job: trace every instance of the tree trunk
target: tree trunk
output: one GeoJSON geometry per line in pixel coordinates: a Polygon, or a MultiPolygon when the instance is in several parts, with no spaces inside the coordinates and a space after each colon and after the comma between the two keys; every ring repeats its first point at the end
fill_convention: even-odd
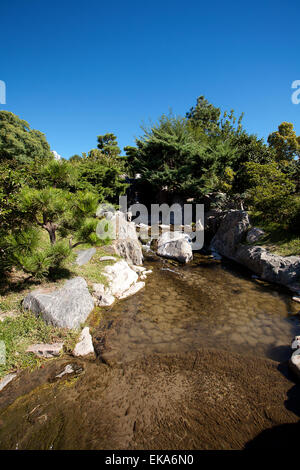
{"type": "Polygon", "coordinates": [[[56,240],[56,231],[58,227],[57,224],[51,223],[53,222],[48,222],[48,223],[44,225],[44,227],[47,231],[49,235],[50,241],[52,245],[55,244],[56,240]]]}

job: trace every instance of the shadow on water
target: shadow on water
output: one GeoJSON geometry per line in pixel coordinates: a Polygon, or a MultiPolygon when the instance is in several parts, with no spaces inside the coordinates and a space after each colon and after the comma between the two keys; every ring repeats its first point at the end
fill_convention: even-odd
{"type": "MultiPolygon", "coordinates": [[[[263,431],[245,445],[245,450],[266,449],[298,449],[299,444],[300,420],[296,423],[288,423],[275,426],[272,427],[263,431]]],[[[292,412],[300,418],[300,384],[295,384],[287,393],[287,399],[284,403],[286,409],[292,412]]],[[[288,369],[287,363],[283,363],[278,366],[278,370],[287,378],[292,379],[290,371],[288,369]]]]}

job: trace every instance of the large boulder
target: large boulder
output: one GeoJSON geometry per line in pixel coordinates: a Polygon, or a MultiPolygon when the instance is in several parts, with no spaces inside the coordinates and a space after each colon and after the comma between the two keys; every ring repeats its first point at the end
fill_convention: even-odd
{"type": "Polygon", "coordinates": [[[252,243],[252,244],[257,242],[266,235],[264,231],[264,230],[261,229],[257,227],[253,227],[248,231],[247,235],[246,240],[248,243],[252,243]]]}
{"type": "Polygon", "coordinates": [[[125,260],[121,260],[114,264],[110,266],[106,266],[103,271],[103,275],[104,274],[108,281],[108,287],[111,294],[117,297],[129,288],[133,283],[137,282],[138,278],[138,274],[133,270],[129,266],[125,260]]]}
{"type": "Polygon", "coordinates": [[[143,257],[141,245],[139,242],[135,224],[126,220],[126,215],[122,212],[118,211],[111,216],[111,221],[115,226],[116,239],[113,244],[116,253],[123,258],[130,264],[137,265],[141,265],[143,262],[143,257]]]}
{"type": "Polygon", "coordinates": [[[269,252],[266,249],[259,246],[252,246],[240,245],[237,249],[235,255],[235,260],[250,269],[262,279],[267,281],[284,285],[290,287],[296,286],[299,281],[300,275],[300,257],[294,256],[283,257],[269,252]]]}
{"type": "Polygon", "coordinates": [[[187,234],[178,231],[170,232],[170,231],[164,233],[159,237],[157,245],[157,254],[162,257],[174,259],[182,263],[186,263],[192,260],[193,258],[191,239],[187,234]]]}
{"type": "Polygon", "coordinates": [[[262,279],[267,281],[284,285],[295,291],[300,289],[299,281],[300,277],[300,257],[294,256],[285,257],[270,253],[265,248],[258,246],[249,246],[242,243],[247,240],[247,235],[251,232],[249,220],[247,212],[235,210],[236,211],[229,211],[226,216],[222,221],[219,228],[210,245],[211,250],[214,251],[247,267],[262,279]]]}
{"type": "Polygon", "coordinates": [[[82,277],[77,277],[67,281],[62,288],[52,291],[47,291],[39,289],[28,294],[23,301],[23,308],[31,311],[37,315],[42,317],[46,322],[58,327],[73,328],[78,328],[86,319],[94,307],[94,301],[88,289],[86,281],[82,277]]]}
{"type": "Polygon", "coordinates": [[[226,257],[231,259],[235,259],[235,253],[239,244],[244,241],[246,237],[246,233],[250,227],[250,224],[247,212],[245,211],[233,210],[228,212],[226,216],[222,220],[220,224],[219,228],[212,240],[210,246],[211,249],[226,257]]]}

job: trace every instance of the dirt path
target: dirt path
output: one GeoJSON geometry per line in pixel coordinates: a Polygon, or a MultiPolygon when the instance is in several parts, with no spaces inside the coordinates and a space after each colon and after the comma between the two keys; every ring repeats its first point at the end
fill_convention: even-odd
{"type": "Polygon", "coordinates": [[[54,377],[65,367],[66,360],[53,361],[44,368],[30,374],[26,372],[15,383],[10,384],[0,396],[0,449],[7,449],[152,449],[240,449],[245,447],[290,445],[288,434],[297,435],[297,424],[300,413],[300,390],[278,370],[278,364],[269,360],[245,357],[217,350],[202,349],[197,351],[178,355],[154,355],[113,368],[99,362],[75,361],[84,371],[76,377],[53,381],[54,377]]]}

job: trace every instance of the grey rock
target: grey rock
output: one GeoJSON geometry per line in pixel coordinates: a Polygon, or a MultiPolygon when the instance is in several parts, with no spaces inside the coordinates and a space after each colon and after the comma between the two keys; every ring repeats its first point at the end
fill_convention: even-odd
{"type": "Polygon", "coordinates": [[[250,224],[247,212],[245,211],[232,210],[228,212],[226,216],[222,220],[220,224],[219,228],[216,234],[213,238],[210,246],[212,250],[228,258],[233,259],[235,258],[235,253],[238,246],[241,243],[245,240],[247,231],[250,227],[250,224]]]}
{"type": "Polygon", "coordinates": [[[246,241],[249,243],[254,243],[258,241],[265,236],[265,234],[264,230],[261,229],[256,227],[252,227],[248,232],[247,234],[246,241]]]}
{"type": "Polygon", "coordinates": [[[288,287],[292,284],[298,281],[300,274],[300,257],[293,256],[285,257],[270,253],[264,248],[257,246],[250,246],[240,245],[235,252],[234,259],[253,271],[263,280],[284,285],[288,287]]]}
{"type": "Polygon", "coordinates": [[[226,216],[222,221],[219,228],[210,245],[211,249],[226,257],[235,261],[247,267],[263,280],[284,285],[295,290],[298,288],[298,282],[300,275],[300,257],[294,256],[284,257],[269,253],[266,249],[259,246],[251,246],[242,244],[246,239],[247,233],[250,226],[249,220],[247,212],[235,210],[228,212],[226,216]]]}
{"type": "Polygon", "coordinates": [[[87,264],[95,253],[96,253],[96,249],[94,248],[89,248],[91,249],[81,250],[77,252],[77,257],[75,263],[80,266],[87,264]]]}
{"type": "Polygon", "coordinates": [[[136,225],[132,222],[127,221],[125,216],[123,212],[117,211],[112,217],[111,221],[115,226],[116,239],[113,244],[116,254],[117,254],[126,260],[129,264],[140,265],[143,263],[143,257],[141,245],[139,242],[138,237],[136,230],[136,225]]]}
{"type": "Polygon", "coordinates": [[[42,317],[46,322],[58,327],[73,328],[78,328],[86,319],[94,307],[94,301],[88,290],[86,281],[82,277],[77,277],[67,281],[62,288],[49,292],[41,290],[36,290],[28,294],[23,301],[23,308],[31,311],[37,315],[42,317]]]}
{"type": "Polygon", "coordinates": [[[59,355],[63,347],[63,343],[61,341],[60,343],[46,344],[45,343],[37,344],[30,345],[27,349],[26,352],[31,352],[38,356],[38,357],[51,358],[59,355]]]}
{"type": "Polygon", "coordinates": [[[143,259],[142,248],[138,240],[126,239],[128,240],[116,240],[114,243],[115,252],[120,256],[125,259],[128,263],[136,265],[140,265],[143,263],[143,259]]]}
{"type": "Polygon", "coordinates": [[[157,254],[162,257],[174,259],[182,263],[187,263],[193,259],[193,255],[191,241],[190,237],[188,235],[178,231],[173,232],[165,232],[159,237],[158,242],[157,254]]]}
{"type": "Polygon", "coordinates": [[[2,379],[0,381],[0,391],[2,391],[6,386],[9,383],[18,375],[16,374],[12,373],[7,375],[2,379]]]}

